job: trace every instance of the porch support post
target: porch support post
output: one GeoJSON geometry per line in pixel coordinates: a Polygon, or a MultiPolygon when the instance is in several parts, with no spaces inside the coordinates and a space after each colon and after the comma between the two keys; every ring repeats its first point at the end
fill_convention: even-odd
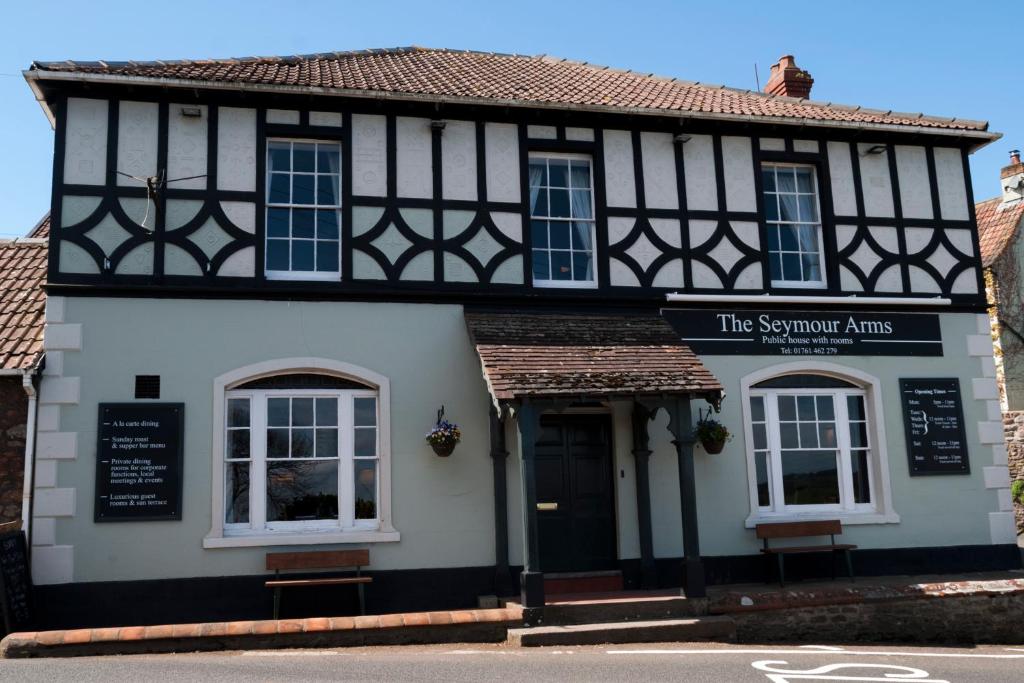
{"type": "Polygon", "coordinates": [[[693,451],[695,439],[692,433],[692,416],[689,396],[669,402],[669,412],[671,417],[669,427],[677,451],[684,548],[684,583],[686,597],[697,598],[707,597],[703,565],[700,556],[693,451]]]}
{"type": "Polygon", "coordinates": [[[539,566],[539,544],[536,491],[535,455],[539,417],[539,410],[527,398],[523,400],[515,414],[521,439],[522,463],[521,473],[522,481],[523,520],[524,540],[524,567],[520,577],[521,603],[524,609],[524,623],[536,623],[542,617],[545,600],[543,575],[539,566]]]}
{"type": "Polygon", "coordinates": [[[651,514],[649,471],[649,460],[651,453],[648,447],[649,442],[648,425],[651,415],[647,409],[638,403],[634,403],[632,418],[633,440],[633,451],[635,466],[637,506],[641,560],[641,587],[645,589],[655,588],[657,584],[657,577],[653,549],[651,514]]]}
{"type": "Polygon", "coordinates": [[[492,404],[490,408],[490,456],[492,460],[495,510],[495,590],[498,595],[509,595],[513,593],[509,564],[508,506],[507,505],[507,478],[506,469],[508,456],[505,433],[505,423],[498,409],[492,404]]]}

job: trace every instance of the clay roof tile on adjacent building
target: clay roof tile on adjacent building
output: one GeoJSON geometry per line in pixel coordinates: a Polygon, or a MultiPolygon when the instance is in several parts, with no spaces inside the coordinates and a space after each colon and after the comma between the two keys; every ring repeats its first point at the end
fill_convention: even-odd
{"type": "Polygon", "coordinates": [[[987,122],[902,113],[812,101],[616,69],[546,56],[530,56],[416,47],[282,57],[136,62],[93,61],[33,62],[29,78],[58,74],[74,74],[175,82],[275,86],[361,93],[384,93],[398,97],[444,100],[475,101],[481,103],[632,110],[671,114],[691,113],[809,122],[908,126],[979,133],[988,130],[987,122]]]}
{"type": "MultiPolygon", "coordinates": [[[[43,351],[43,337],[45,313],[45,293],[43,287],[46,279],[48,250],[46,240],[30,238],[0,241],[0,370],[24,370],[36,366],[43,351]]],[[[38,232],[38,226],[32,233],[38,232]]]]}
{"type": "Polygon", "coordinates": [[[471,340],[479,354],[490,393],[495,400],[511,400],[529,397],[599,397],[641,395],[685,394],[717,400],[723,387],[664,319],[655,315],[580,315],[525,313],[495,313],[466,311],[465,317],[471,340]]]}
{"type": "Polygon", "coordinates": [[[979,234],[979,241],[983,264],[986,268],[991,267],[1003,252],[1006,246],[1012,242],[1024,217],[1024,201],[1018,201],[1004,205],[1001,196],[976,203],[975,208],[979,234]]]}

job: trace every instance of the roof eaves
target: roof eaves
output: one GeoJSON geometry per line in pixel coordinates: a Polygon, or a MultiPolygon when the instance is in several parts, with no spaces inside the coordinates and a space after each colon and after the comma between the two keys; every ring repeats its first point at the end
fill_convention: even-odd
{"type": "MultiPolygon", "coordinates": [[[[910,124],[862,122],[800,117],[772,116],[648,108],[593,104],[582,104],[468,96],[439,95],[416,93],[257,83],[226,82],[83,72],[53,71],[33,68],[22,73],[28,81],[50,80],[153,85],[163,87],[197,88],[303,94],[319,94],[327,96],[469,104],[602,112],[656,116],[680,115],[689,118],[697,118],[818,127],[835,127],[909,133],[921,133],[985,139],[978,147],[1001,138],[1003,134],[988,132],[988,122],[968,119],[948,119],[941,117],[927,117],[919,114],[903,116],[925,120],[952,121],[973,127],[953,128],[918,126],[910,124]]],[[[680,84],[741,92],[752,92],[721,85],[675,80],[680,84]]],[[[889,111],[856,107],[853,111],[881,116],[894,115],[889,111]]],[[[798,98],[765,96],[769,99],[806,104],[810,101],[798,98]]],[[[636,73],[609,67],[601,67],[615,72],[636,73]]],[[[33,62],[33,67],[41,63],[33,62]]]]}

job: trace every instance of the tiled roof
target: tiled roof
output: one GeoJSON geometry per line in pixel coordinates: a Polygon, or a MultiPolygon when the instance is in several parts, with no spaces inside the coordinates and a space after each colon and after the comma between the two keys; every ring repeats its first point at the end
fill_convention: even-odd
{"type": "Polygon", "coordinates": [[[0,241],[0,370],[25,369],[34,366],[42,352],[45,304],[45,293],[42,287],[46,279],[47,263],[47,245],[44,240],[22,239],[0,241]]]}
{"type": "Polygon", "coordinates": [[[1024,200],[1015,202],[1009,205],[1003,205],[1001,196],[975,204],[975,208],[978,227],[980,248],[984,268],[992,265],[1015,235],[1024,215],[1024,200]]]}
{"type": "Polygon", "coordinates": [[[49,211],[33,228],[28,234],[27,237],[45,239],[49,237],[50,227],[50,216],[49,211]]]}
{"type": "Polygon", "coordinates": [[[490,103],[640,110],[669,113],[684,112],[772,119],[906,126],[986,132],[987,122],[870,109],[784,97],[627,71],[545,56],[528,56],[414,47],[281,57],[139,62],[33,62],[30,71],[71,73],[177,81],[295,87],[373,93],[387,93],[400,97],[485,101],[490,103]]]}
{"type": "Polygon", "coordinates": [[[467,312],[465,318],[471,339],[480,357],[489,390],[496,400],[507,400],[526,397],[582,396],[591,397],[672,394],[690,394],[718,398],[723,388],[663,318],[653,315],[634,316],[467,312]]]}

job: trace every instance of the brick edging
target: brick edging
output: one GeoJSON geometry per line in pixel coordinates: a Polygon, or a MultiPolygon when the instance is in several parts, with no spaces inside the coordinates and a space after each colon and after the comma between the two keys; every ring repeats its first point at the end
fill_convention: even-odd
{"type": "Polygon", "coordinates": [[[0,657],[7,658],[124,654],[271,648],[462,642],[497,642],[505,639],[508,627],[521,624],[521,609],[504,608],[340,617],[181,624],[11,633],[0,641],[0,657]]]}

